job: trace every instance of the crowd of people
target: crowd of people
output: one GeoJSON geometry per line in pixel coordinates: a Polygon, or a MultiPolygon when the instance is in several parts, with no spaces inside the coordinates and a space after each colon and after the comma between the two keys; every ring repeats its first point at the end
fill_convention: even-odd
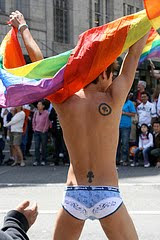
{"type": "Polygon", "coordinates": [[[19,165],[23,168],[26,164],[26,157],[32,157],[33,159],[33,166],[39,166],[37,165],[45,166],[47,163],[47,146],[49,142],[52,147],[52,152],[50,153],[52,156],[52,165],[58,165],[62,159],[63,164],[68,165],[69,163],[69,158],[66,146],[65,145],[63,137],[63,133],[55,110],[49,101],[43,99],[33,104],[9,108],[5,108],[1,109],[1,122],[0,149],[0,163],[1,163],[13,166],[19,165]],[[10,150],[10,154],[9,159],[5,159],[3,152],[5,145],[6,140],[8,142],[10,150]],[[31,152],[32,140],[34,139],[35,153],[33,157],[31,152]]]}
{"type": "Polygon", "coordinates": [[[150,94],[146,89],[146,81],[139,80],[137,88],[133,93],[129,93],[122,109],[122,114],[120,122],[119,131],[119,140],[117,150],[116,159],[117,165],[129,166],[128,165],[133,167],[141,165],[145,167],[156,166],[158,169],[160,166],[160,95],[159,82],[160,76],[154,74],[154,64],[150,60],[151,70],[153,76],[157,82],[157,86],[154,90],[153,94],[150,94]]]}

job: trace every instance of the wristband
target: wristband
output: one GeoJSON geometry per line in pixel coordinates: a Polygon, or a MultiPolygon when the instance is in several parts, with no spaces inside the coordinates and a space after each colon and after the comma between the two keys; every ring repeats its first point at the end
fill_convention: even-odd
{"type": "Polygon", "coordinates": [[[25,23],[21,24],[18,26],[18,31],[20,31],[21,27],[26,26],[28,29],[28,25],[25,23]]]}

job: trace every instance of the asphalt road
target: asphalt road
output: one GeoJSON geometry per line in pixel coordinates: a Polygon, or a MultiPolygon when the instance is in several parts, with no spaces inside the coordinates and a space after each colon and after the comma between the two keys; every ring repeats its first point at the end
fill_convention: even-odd
{"type": "MultiPolygon", "coordinates": [[[[31,166],[31,159],[28,159],[27,166],[23,168],[19,167],[1,166],[0,169],[0,222],[2,226],[4,214],[9,210],[15,207],[21,200],[30,199],[32,202],[37,200],[39,207],[39,215],[37,220],[33,227],[29,231],[30,240],[48,240],[52,239],[52,234],[55,222],[57,212],[60,207],[65,182],[67,174],[68,167],[62,166],[55,167],[51,166],[39,167],[35,167],[31,166]]],[[[120,167],[118,171],[119,172],[120,186],[121,193],[125,203],[137,229],[140,240],[159,240],[160,238],[160,169],[150,168],[146,169],[142,167],[135,168],[127,167],[120,167]]],[[[81,235],[80,240],[102,240],[107,239],[104,234],[98,221],[91,221],[87,220],[81,235]]]]}

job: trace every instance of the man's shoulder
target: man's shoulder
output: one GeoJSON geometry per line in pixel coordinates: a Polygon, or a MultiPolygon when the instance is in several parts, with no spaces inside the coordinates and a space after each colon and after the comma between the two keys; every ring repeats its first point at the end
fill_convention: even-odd
{"type": "Polygon", "coordinates": [[[154,104],[152,102],[148,101],[147,100],[146,106],[153,106],[154,104]]]}
{"type": "Polygon", "coordinates": [[[133,101],[129,100],[127,101],[129,105],[133,105],[134,107],[134,105],[133,101]]]}
{"type": "Polygon", "coordinates": [[[141,109],[139,108],[143,107],[143,103],[140,103],[137,107],[137,109],[141,109]]]}

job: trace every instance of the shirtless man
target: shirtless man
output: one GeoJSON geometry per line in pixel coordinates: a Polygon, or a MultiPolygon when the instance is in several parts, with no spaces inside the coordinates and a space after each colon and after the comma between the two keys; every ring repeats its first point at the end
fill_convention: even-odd
{"type": "MultiPolygon", "coordinates": [[[[139,58],[148,36],[148,34],[130,48],[121,68],[119,76],[112,82],[112,76],[111,67],[108,67],[106,71],[102,72],[96,80],[83,89],[76,93],[62,104],[54,104],[60,120],[65,140],[70,156],[70,165],[67,180],[67,186],[64,193],[64,198],[62,204],[63,208],[59,212],[53,237],[53,240],[75,240],[79,239],[82,230],[86,219],[99,219],[102,227],[107,237],[111,240],[137,240],[138,237],[132,221],[121,198],[118,186],[118,179],[116,167],[116,152],[118,141],[119,123],[124,102],[132,85],[139,58]]],[[[12,25],[17,17],[15,15],[12,20],[12,25]]]]}

